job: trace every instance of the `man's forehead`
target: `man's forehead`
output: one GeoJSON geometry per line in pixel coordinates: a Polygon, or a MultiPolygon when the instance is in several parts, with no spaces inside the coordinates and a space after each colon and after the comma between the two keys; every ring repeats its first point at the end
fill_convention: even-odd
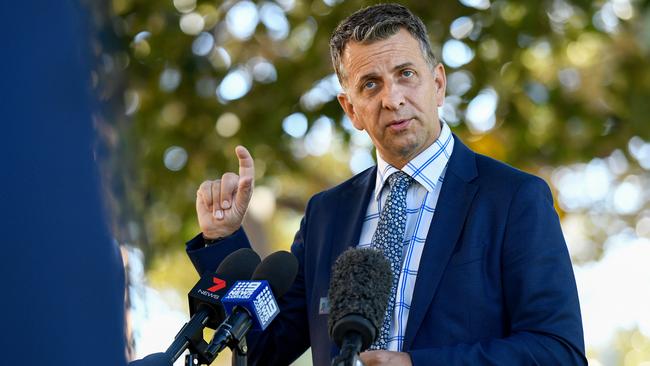
{"type": "Polygon", "coordinates": [[[364,43],[358,42],[350,42],[345,48],[342,54],[342,63],[349,77],[350,73],[365,72],[378,67],[387,67],[391,69],[403,64],[415,65],[421,63],[426,63],[420,49],[419,44],[407,31],[403,31],[407,34],[399,34],[399,32],[388,38],[371,42],[364,43]]]}
{"type": "Polygon", "coordinates": [[[415,37],[410,32],[404,28],[400,28],[397,32],[384,38],[366,41],[359,41],[351,40],[347,42],[342,51],[342,58],[350,57],[353,54],[360,51],[366,51],[370,49],[375,49],[379,48],[400,46],[407,47],[416,46],[414,47],[419,47],[419,43],[415,37]],[[389,44],[394,43],[393,46],[389,44]]]}

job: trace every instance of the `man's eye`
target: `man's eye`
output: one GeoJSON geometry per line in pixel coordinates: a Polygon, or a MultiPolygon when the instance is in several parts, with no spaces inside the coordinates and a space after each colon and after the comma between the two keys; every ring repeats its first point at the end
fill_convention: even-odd
{"type": "Polygon", "coordinates": [[[367,81],[367,82],[363,84],[363,88],[366,89],[372,89],[376,87],[376,82],[372,81],[367,81]]]}
{"type": "Polygon", "coordinates": [[[402,76],[409,78],[413,76],[414,76],[414,72],[411,70],[406,70],[402,71],[402,76]]]}

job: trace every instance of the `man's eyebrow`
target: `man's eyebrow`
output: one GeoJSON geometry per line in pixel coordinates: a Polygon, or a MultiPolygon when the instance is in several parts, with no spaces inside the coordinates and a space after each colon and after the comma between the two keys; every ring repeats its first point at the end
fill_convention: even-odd
{"type": "MultiPolygon", "coordinates": [[[[393,71],[397,71],[406,68],[415,66],[414,65],[414,63],[410,62],[407,62],[400,64],[393,67],[393,71]]],[[[358,81],[360,83],[366,80],[371,79],[377,77],[377,75],[374,71],[364,75],[359,78],[358,81]]]]}
{"type": "Polygon", "coordinates": [[[403,63],[394,67],[393,70],[395,71],[410,67],[414,66],[415,65],[411,62],[406,62],[404,63],[403,63]]]}

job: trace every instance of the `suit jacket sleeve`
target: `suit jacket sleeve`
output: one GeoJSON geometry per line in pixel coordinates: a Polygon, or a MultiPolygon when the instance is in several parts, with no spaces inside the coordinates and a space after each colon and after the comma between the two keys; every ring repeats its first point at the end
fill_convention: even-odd
{"type": "Polygon", "coordinates": [[[242,227],[216,244],[208,246],[204,246],[204,241],[201,233],[186,243],[186,251],[190,260],[199,274],[203,274],[207,272],[214,272],[222,261],[230,254],[239,249],[252,247],[242,227]]]}
{"type": "Polygon", "coordinates": [[[291,251],[299,261],[299,269],[295,281],[289,290],[278,302],[280,312],[267,329],[263,332],[251,332],[247,337],[249,348],[248,365],[289,365],[309,348],[310,344],[309,326],[307,311],[306,294],[304,274],[304,239],[303,235],[306,219],[303,218],[300,229],[295,236],[291,251]]]}
{"type": "Polygon", "coordinates": [[[481,340],[475,343],[433,348],[408,350],[414,365],[586,365],[581,318],[575,281],[569,256],[549,189],[544,181],[536,177],[523,181],[511,200],[502,249],[502,273],[505,320],[509,333],[505,338],[481,340]]]}

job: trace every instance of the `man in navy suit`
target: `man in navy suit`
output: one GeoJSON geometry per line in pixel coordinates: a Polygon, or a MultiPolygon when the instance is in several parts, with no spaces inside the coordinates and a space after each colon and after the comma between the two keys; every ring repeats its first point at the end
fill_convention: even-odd
{"type": "MultiPolygon", "coordinates": [[[[355,127],[368,133],[377,150],[378,164],[335,187],[312,197],[291,249],[300,262],[299,273],[290,291],[280,301],[281,314],[264,333],[250,335],[250,363],[266,365],[288,365],[311,345],[314,365],[327,365],[338,351],[328,337],[326,308],[330,274],[334,260],[348,247],[375,247],[374,233],[389,191],[390,175],[408,175],[402,263],[393,310],[386,314],[389,320],[384,348],[365,352],[360,356],[366,365],[557,365],[586,364],[578,299],[572,267],[548,186],[540,179],[469,150],[438,117],[438,107],[444,103],[446,80],[444,68],[433,55],[423,23],[406,8],[393,4],[383,4],[360,10],[343,21],[334,32],[330,43],[333,63],[344,91],[337,98],[355,127]]],[[[238,146],[239,174],[225,173],[220,180],[202,182],[197,194],[197,213],[202,233],[187,244],[188,254],[199,271],[213,270],[223,257],[237,248],[250,246],[241,224],[253,191],[254,161],[246,149],[238,146]]]]}

